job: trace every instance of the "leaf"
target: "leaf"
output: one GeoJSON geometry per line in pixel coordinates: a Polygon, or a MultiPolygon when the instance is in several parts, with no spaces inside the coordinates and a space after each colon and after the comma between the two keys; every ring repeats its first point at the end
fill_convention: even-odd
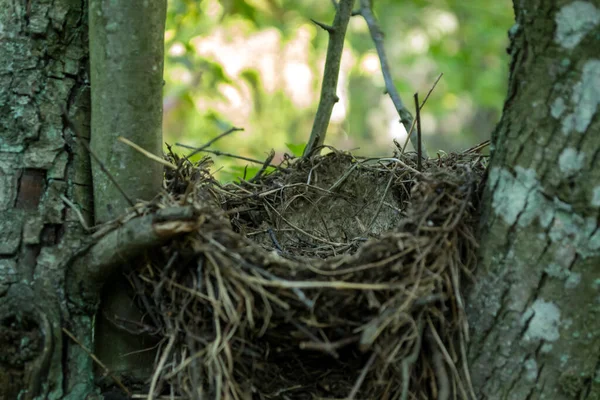
{"type": "Polygon", "coordinates": [[[297,157],[301,157],[303,155],[305,147],[306,147],[306,143],[298,144],[286,143],[287,148],[291,151],[293,155],[297,157]]]}
{"type": "Polygon", "coordinates": [[[257,174],[261,167],[255,166],[248,166],[232,165],[225,168],[221,171],[220,175],[221,181],[230,182],[234,181],[238,179],[244,179],[244,174],[246,180],[250,179],[257,174]]]}
{"type": "Polygon", "coordinates": [[[256,9],[244,0],[220,0],[221,5],[222,5],[224,10],[224,14],[229,15],[236,15],[248,20],[256,24],[257,22],[256,15],[257,17],[256,9]]]}

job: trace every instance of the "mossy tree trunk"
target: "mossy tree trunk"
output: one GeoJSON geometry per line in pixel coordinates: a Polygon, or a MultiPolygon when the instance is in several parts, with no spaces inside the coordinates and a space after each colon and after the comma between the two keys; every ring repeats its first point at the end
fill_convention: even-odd
{"type": "Polygon", "coordinates": [[[600,4],[596,1],[536,0],[514,2],[516,25],[510,30],[512,59],[509,89],[502,118],[492,140],[492,150],[482,223],[481,260],[475,280],[476,284],[467,302],[472,335],[470,349],[472,377],[478,398],[501,399],[600,399],[600,230],[598,225],[600,210],[600,117],[598,111],[600,95],[600,4]]]}

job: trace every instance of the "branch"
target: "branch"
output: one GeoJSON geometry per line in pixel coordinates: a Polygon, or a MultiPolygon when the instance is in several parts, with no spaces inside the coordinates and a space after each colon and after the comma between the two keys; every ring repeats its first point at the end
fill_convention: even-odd
{"type": "Polygon", "coordinates": [[[422,169],[422,145],[421,126],[420,111],[420,107],[418,97],[418,93],[415,93],[414,96],[416,114],[417,136],[417,168],[421,173],[422,169]]]}
{"type": "Polygon", "coordinates": [[[108,233],[80,254],[75,259],[66,277],[70,279],[68,287],[72,295],[81,296],[91,296],[85,300],[95,300],[99,294],[105,282],[120,268],[133,258],[141,254],[146,250],[158,246],[179,235],[192,231],[198,227],[198,218],[192,207],[174,207],[162,209],[153,214],[131,219],[108,233]]]}
{"type": "Polygon", "coordinates": [[[303,157],[307,157],[323,145],[330,119],[333,107],[339,99],[336,94],[337,85],[346,31],[349,20],[351,16],[354,0],[341,0],[338,5],[334,21],[332,26],[325,28],[325,24],[317,24],[329,33],[329,42],[327,52],[322,86],[319,104],[310,136],[309,141],[304,151],[303,157]]]}
{"type": "Polygon", "coordinates": [[[116,141],[120,135],[158,157],[162,157],[162,106],[165,22],[167,5],[167,0],[144,1],[140,0],[116,1],[88,0],[90,73],[91,85],[91,131],[90,148],[100,157],[105,168],[126,193],[126,197],[115,187],[96,163],[92,163],[94,210],[97,225],[123,215],[130,204],[125,197],[133,200],[151,200],[161,191],[163,178],[163,166],[152,161],[143,154],[116,141]]]}
{"type": "Polygon", "coordinates": [[[123,189],[119,183],[115,178],[108,170],[102,161],[98,156],[91,148],[85,138],[81,136],[78,130],[75,125],[69,118],[67,114],[66,110],[63,110],[62,115],[63,122],[72,132],[87,151],[92,159],[96,162],[101,171],[105,174],[106,178],[114,185],[115,189],[119,192],[132,208],[135,208],[135,204],[131,198],[127,194],[123,189]]]}
{"type": "MultiPolygon", "coordinates": [[[[190,158],[198,153],[203,151],[211,146],[212,144],[226,136],[230,135],[230,134],[235,132],[244,131],[244,128],[232,127],[231,128],[199,147],[194,149],[194,151],[189,154],[186,158],[190,158]]],[[[178,143],[176,143],[176,145],[181,145],[178,143]]]]}
{"type": "MultiPolygon", "coordinates": [[[[400,117],[402,123],[407,133],[410,137],[411,143],[416,150],[418,146],[416,135],[411,135],[411,126],[413,122],[413,118],[410,112],[405,106],[400,97],[393,83],[393,79],[391,75],[387,57],[384,50],[383,35],[371,8],[372,7],[371,0],[360,0],[360,14],[365,20],[367,24],[378,54],[387,91],[390,96],[395,107],[400,117]]],[[[422,155],[427,157],[427,150],[422,146],[422,155]]]]}

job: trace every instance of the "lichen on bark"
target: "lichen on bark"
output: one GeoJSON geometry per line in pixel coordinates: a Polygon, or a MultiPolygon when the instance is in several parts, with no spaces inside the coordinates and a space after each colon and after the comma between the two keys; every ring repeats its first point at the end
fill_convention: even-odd
{"type": "Polygon", "coordinates": [[[597,208],[594,204],[594,191],[600,181],[600,137],[593,133],[599,131],[597,72],[592,72],[597,59],[597,36],[591,28],[597,26],[594,4],[585,1],[561,2],[543,0],[536,3],[515,2],[517,24],[511,35],[512,63],[508,94],[502,118],[492,138],[493,149],[481,223],[482,239],[480,265],[468,301],[469,322],[473,333],[469,354],[476,393],[483,398],[550,398],[554,399],[591,398],[598,395],[598,385],[593,384],[600,352],[598,289],[593,283],[600,280],[600,233],[597,208]],[[574,376],[583,378],[573,385],[574,376]]]}

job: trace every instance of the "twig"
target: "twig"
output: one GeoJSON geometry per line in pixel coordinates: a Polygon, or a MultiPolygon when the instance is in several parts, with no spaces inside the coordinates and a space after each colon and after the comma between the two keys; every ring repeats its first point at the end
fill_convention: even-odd
{"type": "Polygon", "coordinates": [[[450,384],[448,374],[446,368],[444,364],[444,360],[440,350],[435,341],[432,334],[427,334],[427,339],[430,349],[432,353],[432,361],[436,379],[437,383],[437,400],[448,400],[450,396],[450,384]]]}
{"type": "Polygon", "coordinates": [[[415,93],[414,96],[416,115],[417,137],[417,168],[421,173],[422,169],[422,141],[421,130],[420,109],[418,97],[418,93],[415,93]]]}
{"type": "Polygon", "coordinates": [[[198,227],[197,217],[192,207],[175,207],[162,209],[155,213],[140,217],[133,218],[117,228],[107,233],[73,262],[71,272],[68,276],[68,283],[69,289],[84,296],[97,296],[108,278],[126,261],[140,254],[147,249],[160,245],[170,239],[183,233],[192,231],[198,227]]]}
{"type": "Polygon", "coordinates": [[[175,342],[176,336],[174,333],[171,333],[166,347],[163,353],[155,370],[155,372],[152,378],[150,387],[147,399],[154,399],[154,393],[157,387],[159,377],[164,366],[166,362],[170,352],[175,342]]]}
{"type": "MultiPolygon", "coordinates": [[[[440,73],[440,74],[437,78],[432,86],[428,92],[425,98],[421,104],[419,108],[419,111],[423,108],[427,101],[429,97],[437,85],[444,73],[440,73]]],[[[415,126],[415,121],[413,121],[402,149],[401,153],[404,154],[407,145],[415,126]]]]}
{"type": "Polygon", "coordinates": [[[308,157],[314,153],[324,142],[334,104],[339,100],[336,92],[342,55],[343,51],[344,41],[348,23],[351,16],[354,0],[341,0],[336,8],[336,13],[332,27],[321,24],[317,24],[329,33],[329,42],[327,52],[320,98],[319,104],[308,143],[304,150],[303,157],[308,157]]]}
{"type": "Polygon", "coordinates": [[[184,145],[180,143],[176,143],[177,146],[194,149],[195,150],[185,157],[190,158],[200,152],[201,152],[211,146],[212,144],[226,136],[234,132],[244,131],[244,128],[232,127],[231,128],[209,141],[203,145],[197,148],[184,145]]]}
{"type": "Polygon", "coordinates": [[[99,165],[102,171],[109,179],[113,183],[117,189],[124,197],[139,216],[139,211],[135,209],[135,204],[131,199],[121,187],[115,179],[106,168],[102,162],[96,154],[92,150],[87,142],[85,138],[80,135],[78,130],[72,122],[68,116],[65,110],[63,110],[62,115],[63,123],[69,127],[73,133],[79,140],[79,141],[86,149],[90,155],[99,165]]]}
{"type": "Polygon", "coordinates": [[[467,355],[465,343],[464,333],[461,332],[460,345],[462,361],[463,373],[465,377],[469,392],[473,400],[477,399],[474,390],[472,382],[468,364],[467,359],[467,355]]]}
{"type": "Polygon", "coordinates": [[[292,281],[279,278],[276,280],[268,280],[256,277],[249,276],[245,278],[250,282],[259,284],[268,287],[273,287],[287,289],[319,289],[317,288],[327,289],[361,291],[368,291],[366,290],[378,291],[397,290],[402,292],[407,295],[411,294],[406,292],[406,286],[402,283],[365,283],[357,282],[335,281],[292,281]]]}
{"type": "Polygon", "coordinates": [[[428,92],[421,105],[420,104],[420,108],[423,108],[424,105],[427,101],[433,91],[442,77],[443,75],[443,73],[439,73],[441,74],[437,77],[432,86],[428,92]]]}
{"type": "Polygon", "coordinates": [[[280,245],[278,241],[272,228],[268,227],[267,231],[275,247],[279,252],[283,252],[284,251],[280,245]]]}
{"type": "Polygon", "coordinates": [[[417,326],[417,333],[415,341],[413,345],[413,349],[409,355],[403,359],[401,366],[402,380],[402,389],[401,393],[400,400],[407,400],[410,383],[410,369],[417,361],[421,352],[423,329],[424,331],[424,323],[419,315],[417,326]]]}
{"type": "MultiPolygon", "coordinates": [[[[234,158],[258,164],[264,164],[264,161],[259,160],[250,158],[229,153],[224,152],[217,150],[212,150],[204,149],[200,151],[216,155],[217,156],[222,156],[234,158]]],[[[269,164],[268,166],[282,171],[286,171],[286,169],[282,167],[273,164],[269,164]]],[[[179,143],[176,143],[177,146],[186,148],[191,149],[196,149],[195,147],[179,143]]]]}
{"type": "Polygon", "coordinates": [[[119,136],[117,140],[131,147],[135,150],[139,152],[148,158],[159,163],[168,168],[176,170],[177,168],[176,166],[144,149],[126,138],[119,136]]]}
{"type": "Polygon", "coordinates": [[[458,384],[458,388],[460,392],[460,398],[467,399],[469,398],[466,392],[459,374],[456,368],[456,366],[446,348],[443,343],[432,322],[429,316],[427,322],[430,330],[431,336],[434,340],[438,347],[444,359],[455,377],[458,384]]]}
{"type": "Polygon", "coordinates": [[[464,151],[462,154],[478,153],[479,152],[484,148],[490,145],[491,140],[485,140],[485,141],[479,144],[464,151]]]}
{"type": "Polygon", "coordinates": [[[322,238],[313,235],[300,228],[292,223],[287,219],[280,214],[272,205],[267,202],[264,202],[272,211],[276,213],[278,217],[282,219],[287,225],[301,233],[317,241],[333,246],[343,246],[347,243],[342,243],[332,242],[322,238]]]}
{"type": "Polygon", "coordinates": [[[65,202],[75,213],[79,220],[79,221],[84,229],[88,232],[92,231],[93,229],[94,228],[88,226],[81,212],[74,203],[67,198],[64,194],[60,193],[59,196],[63,202],[65,202]]]}
{"type": "MultiPolygon", "coordinates": [[[[326,341],[326,342],[321,341],[316,338],[312,336],[313,342],[300,342],[299,348],[305,350],[310,350],[321,351],[325,353],[330,355],[336,359],[339,359],[339,354],[335,351],[338,349],[359,341],[360,336],[356,335],[333,342],[326,341]]],[[[293,322],[295,325],[297,324],[293,322]]]]}
{"type": "Polygon", "coordinates": [[[255,176],[248,181],[252,183],[258,181],[270,165],[275,155],[275,154],[274,150],[271,150],[269,154],[265,160],[261,169],[257,172],[255,176]]]}
{"type": "Polygon", "coordinates": [[[126,393],[129,398],[132,394],[119,378],[115,375],[88,349],[73,335],[70,331],[63,327],[62,331],[85,352],[91,357],[93,361],[97,363],[105,372],[106,375],[113,379],[116,384],[126,393]]]}
{"type": "Polygon", "coordinates": [[[349,395],[347,399],[349,400],[353,400],[360,389],[360,387],[362,384],[364,380],[376,357],[376,353],[374,352],[373,352],[365,365],[362,370],[349,395]]]}
{"type": "Polygon", "coordinates": [[[392,172],[390,173],[390,177],[385,188],[377,207],[377,208],[368,226],[363,232],[363,234],[367,234],[370,231],[374,224],[381,210],[381,208],[390,188],[393,181],[396,176],[395,176],[394,172],[397,165],[396,165],[392,168],[392,172]]]}
{"type": "MultiPolygon", "coordinates": [[[[419,171],[413,168],[399,159],[397,158],[390,157],[388,158],[381,158],[376,160],[379,161],[386,161],[395,162],[399,164],[408,170],[419,175],[423,174],[419,171]]],[[[364,161],[369,161],[373,159],[368,159],[364,161]]]]}
{"type": "Polygon", "coordinates": [[[313,19],[311,19],[311,23],[312,22],[321,28],[329,33],[331,33],[335,32],[335,28],[334,28],[331,26],[320,22],[313,19]]]}
{"type": "MultiPolygon", "coordinates": [[[[413,117],[402,101],[394,85],[384,47],[383,38],[383,34],[371,9],[372,7],[371,0],[360,0],[360,14],[365,20],[367,24],[378,54],[387,91],[390,96],[395,107],[400,117],[402,123],[407,132],[414,147],[417,148],[417,139],[410,134],[410,128],[413,122],[413,117]]],[[[426,156],[427,152],[424,148],[423,152],[426,156]]]]}
{"type": "MultiPolygon", "coordinates": [[[[207,240],[221,250],[224,254],[238,262],[245,267],[255,271],[261,275],[267,278],[276,281],[282,280],[270,272],[263,269],[246,261],[237,253],[228,251],[227,248],[217,241],[211,238],[207,240]]],[[[292,287],[292,291],[296,294],[298,298],[308,309],[312,309],[314,306],[314,301],[310,300],[302,291],[298,286],[298,288],[292,287]]],[[[255,278],[262,282],[263,280],[259,278],[255,278]]]]}

